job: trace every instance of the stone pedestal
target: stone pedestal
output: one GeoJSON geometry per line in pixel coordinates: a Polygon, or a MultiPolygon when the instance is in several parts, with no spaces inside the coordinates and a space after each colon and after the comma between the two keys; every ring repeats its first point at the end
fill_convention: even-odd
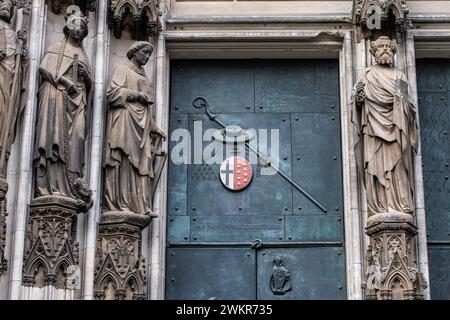
{"type": "Polygon", "coordinates": [[[6,194],[8,189],[8,185],[6,180],[0,178],[0,275],[7,270],[7,261],[4,256],[5,252],[6,236],[6,218],[7,214],[6,209],[6,194]]]}
{"type": "Polygon", "coordinates": [[[366,281],[364,287],[367,300],[423,300],[423,291],[427,286],[426,282],[422,274],[417,267],[415,237],[417,234],[417,229],[414,223],[414,219],[412,215],[399,212],[390,212],[386,213],[381,213],[368,218],[366,233],[370,238],[370,244],[366,256],[367,264],[366,281]]]}
{"type": "Polygon", "coordinates": [[[141,300],[146,299],[146,280],[145,259],[141,253],[141,232],[150,223],[152,216],[137,214],[132,212],[110,211],[102,214],[102,219],[99,226],[99,231],[96,261],[95,286],[95,298],[99,300],[141,300]]]}
{"type": "Polygon", "coordinates": [[[85,203],[70,198],[59,196],[45,196],[34,199],[29,208],[29,215],[25,245],[25,250],[23,274],[23,286],[43,287],[48,285],[52,285],[59,289],[79,289],[79,277],[75,276],[79,273],[79,250],[76,238],[77,214],[85,212],[86,208],[85,203]]]}

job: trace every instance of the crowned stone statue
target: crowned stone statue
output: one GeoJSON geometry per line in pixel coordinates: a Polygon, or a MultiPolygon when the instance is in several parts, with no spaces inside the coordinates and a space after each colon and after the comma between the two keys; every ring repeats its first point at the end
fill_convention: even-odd
{"type": "Polygon", "coordinates": [[[88,20],[77,6],[68,6],[64,31],[65,38],[61,41],[51,45],[47,50],[39,69],[43,81],[39,93],[39,107],[37,121],[34,155],[35,177],[35,197],[50,196],[69,198],[78,202],[80,206],[90,207],[91,202],[91,192],[83,180],[83,175],[85,159],[85,141],[88,130],[87,115],[89,111],[91,90],[93,86],[93,76],[87,55],[81,43],[88,33],[88,20]]]}

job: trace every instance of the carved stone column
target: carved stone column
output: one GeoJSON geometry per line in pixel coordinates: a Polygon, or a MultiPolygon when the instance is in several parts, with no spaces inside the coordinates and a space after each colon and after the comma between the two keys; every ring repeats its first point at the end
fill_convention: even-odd
{"type": "Polygon", "coordinates": [[[159,28],[158,24],[159,8],[158,0],[143,0],[139,1],[135,0],[109,0],[109,24],[114,33],[114,35],[117,39],[121,38],[122,32],[126,27],[131,33],[134,40],[146,40],[151,36],[155,35],[159,28]]]}
{"type": "Polygon", "coordinates": [[[7,261],[4,256],[5,252],[6,234],[6,215],[7,217],[6,208],[6,194],[8,189],[8,185],[5,179],[0,178],[0,277],[3,272],[7,270],[7,261]]]}

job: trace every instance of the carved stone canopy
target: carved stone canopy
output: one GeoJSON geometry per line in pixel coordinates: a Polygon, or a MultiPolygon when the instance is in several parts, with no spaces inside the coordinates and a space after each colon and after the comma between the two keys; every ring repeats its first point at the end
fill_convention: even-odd
{"type": "Polygon", "coordinates": [[[73,5],[77,5],[81,8],[84,13],[86,13],[86,11],[95,11],[96,7],[96,0],[49,0],[51,6],[50,6],[53,13],[57,14],[61,13],[64,6],[73,5]]]}
{"type": "Polygon", "coordinates": [[[121,38],[123,30],[126,30],[130,32],[134,40],[148,40],[148,37],[155,35],[158,30],[158,6],[159,8],[158,0],[110,0],[109,5],[109,21],[110,27],[113,31],[114,35],[117,39],[121,38]]]}
{"type": "Polygon", "coordinates": [[[407,17],[409,10],[405,0],[354,0],[353,4],[352,23],[360,27],[362,32],[365,37],[375,34],[377,38],[380,34],[386,35],[396,31],[404,31],[407,27],[407,17]]]}
{"type": "Polygon", "coordinates": [[[28,9],[30,9],[32,0],[12,0],[13,4],[19,8],[28,9]]]}

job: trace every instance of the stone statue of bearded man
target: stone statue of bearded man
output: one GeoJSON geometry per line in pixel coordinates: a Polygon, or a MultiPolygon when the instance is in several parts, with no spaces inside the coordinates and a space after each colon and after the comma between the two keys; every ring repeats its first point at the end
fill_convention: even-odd
{"type": "Polygon", "coordinates": [[[354,90],[353,101],[355,105],[354,122],[358,126],[359,139],[356,149],[356,153],[359,158],[358,164],[366,187],[369,218],[380,213],[387,213],[414,214],[413,191],[412,153],[417,148],[417,137],[416,110],[408,95],[408,86],[406,75],[393,67],[393,60],[396,49],[396,43],[388,38],[383,36],[372,42],[370,50],[375,59],[376,63],[366,70],[362,78],[356,85],[354,90]]]}

